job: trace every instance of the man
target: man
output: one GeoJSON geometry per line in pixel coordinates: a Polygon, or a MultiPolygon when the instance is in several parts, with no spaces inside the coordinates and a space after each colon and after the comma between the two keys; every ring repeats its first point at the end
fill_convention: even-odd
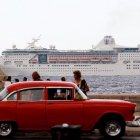
{"type": "Polygon", "coordinates": [[[2,79],[2,83],[4,84],[4,87],[6,87],[11,84],[11,76],[8,76],[8,77],[5,75],[4,76],[2,79]],[[6,80],[6,76],[7,78],[6,80]]]}
{"type": "Polygon", "coordinates": [[[24,76],[23,81],[27,81],[27,77],[25,77],[24,76]]]}
{"type": "Polygon", "coordinates": [[[61,81],[66,81],[65,77],[63,77],[62,76],[61,81]]]}
{"type": "Polygon", "coordinates": [[[15,83],[19,82],[19,79],[16,78],[15,81],[15,83]]]}

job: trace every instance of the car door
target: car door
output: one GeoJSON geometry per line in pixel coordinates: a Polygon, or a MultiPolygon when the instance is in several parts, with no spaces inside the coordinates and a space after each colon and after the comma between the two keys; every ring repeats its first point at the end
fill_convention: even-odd
{"type": "MultiPolygon", "coordinates": [[[[4,100],[0,102],[0,119],[1,121],[4,120],[2,121],[9,120],[16,121],[16,113],[17,99],[17,91],[13,91],[15,92],[8,94],[8,95],[4,100]]],[[[4,90],[8,90],[6,88],[4,90]]],[[[5,91],[1,91],[3,92],[5,91]]]]}
{"type": "Polygon", "coordinates": [[[34,87],[36,88],[32,88],[24,89],[19,91],[19,99],[17,105],[17,122],[19,126],[19,128],[25,128],[36,129],[41,129],[41,127],[45,127],[45,105],[44,94],[45,88],[38,88],[34,87]]]}
{"type": "Polygon", "coordinates": [[[74,92],[74,89],[72,88],[67,87],[63,88],[56,87],[49,87],[47,88],[48,100],[46,102],[46,124],[49,129],[54,126],[56,125],[60,125],[66,123],[70,125],[79,125],[83,126],[83,106],[82,101],[79,101],[73,100],[72,96],[72,92],[74,92]]]}

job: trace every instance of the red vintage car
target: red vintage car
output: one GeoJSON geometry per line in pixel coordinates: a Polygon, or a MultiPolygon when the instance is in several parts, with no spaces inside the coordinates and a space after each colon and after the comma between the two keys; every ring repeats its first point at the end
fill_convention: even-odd
{"type": "Polygon", "coordinates": [[[51,130],[52,126],[59,125],[66,123],[70,125],[81,125],[82,131],[87,132],[97,129],[106,137],[120,137],[124,135],[125,129],[126,124],[132,125],[136,125],[133,122],[134,116],[133,114],[135,110],[136,104],[127,101],[117,100],[101,100],[95,99],[89,100],[84,94],[74,83],[66,82],[41,81],[40,81],[23,82],[12,84],[6,88],[1,91],[0,96],[0,136],[6,137],[14,135],[18,130],[51,130]]]}

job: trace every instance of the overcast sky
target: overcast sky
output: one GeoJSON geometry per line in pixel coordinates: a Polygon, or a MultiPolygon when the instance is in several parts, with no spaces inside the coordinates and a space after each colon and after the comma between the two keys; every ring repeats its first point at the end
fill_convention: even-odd
{"type": "Polygon", "coordinates": [[[4,50],[12,47],[13,44],[16,44],[17,48],[23,49],[27,46],[26,42],[31,42],[32,37],[37,38],[42,33],[41,40],[37,44],[37,46],[41,46],[45,48],[49,48],[49,45],[55,45],[57,49],[91,49],[91,45],[97,45],[98,43],[104,36],[109,35],[113,36],[115,38],[116,44],[121,45],[136,47],[140,42],[140,0],[0,0],[0,53],[4,50]]]}

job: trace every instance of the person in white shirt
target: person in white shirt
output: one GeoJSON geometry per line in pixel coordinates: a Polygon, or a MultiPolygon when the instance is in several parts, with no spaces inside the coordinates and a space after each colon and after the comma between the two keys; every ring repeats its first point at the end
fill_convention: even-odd
{"type": "Polygon", "coordinates": [[[7,86],[11,84],[11,76],[8,76],[8,77],[5,74],[4,77],[2,78],[2,82],[4,85],[5,89],[7,86]],[[7,77],[7,80],[6,77],[7,77]],[[5,80],[6,79],[6,80],[5,80]]]}

